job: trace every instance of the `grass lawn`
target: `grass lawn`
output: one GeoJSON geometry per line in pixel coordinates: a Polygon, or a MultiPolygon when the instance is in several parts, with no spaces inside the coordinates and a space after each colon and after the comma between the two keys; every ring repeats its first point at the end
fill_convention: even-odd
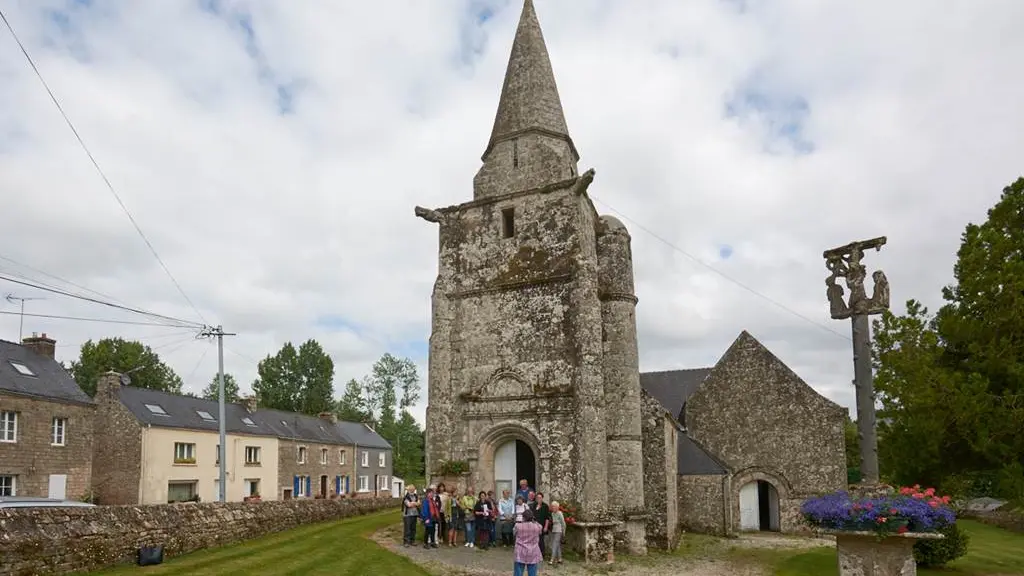
{"type": "MultiPolygon", "coordinates": [[[[969,520],[959,520],[958,524],[971,538],[967,554],[942,569],[921,569],[917,572],[922,576],[960,575],[967,576],[1024,574],[1024,535],[969,520]]],[[[774,566],[776,576],[829,576],[838,574],[835,548],[819,548],[814,550],[797,554],[774,552],[764,558],[774,566]]]]}
{"type": "Polygon", "coordinates": [[[329,574],[335,576],[378,574],[390,576],[430,576],[427,572],[407,559],[385,550],[367,538],[378,529],[401,522],[397,512],[386,512],[327,523],[310,525],[230,546],[205,550],[171,559],[161,565],[142,568],[130,565],[98,572],[90,576],[132,575],[137,574],[197,576],[210,575],[245,575],[258,574],[268,576],[329,574]]]}

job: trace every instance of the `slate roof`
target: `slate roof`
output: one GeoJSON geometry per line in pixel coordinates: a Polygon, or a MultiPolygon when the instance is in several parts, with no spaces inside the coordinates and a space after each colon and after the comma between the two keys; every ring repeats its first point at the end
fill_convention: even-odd
{"type": "MultiPolygon", "coordinates": [[[[270,409],[258,409],[250,414],[242,404],[225,404],[225,428],[227,432],[331,444],[356,445],[390,450],[391,446],[386,440],[361,423],[343,422],[332,423],[319,417],[270,409]],[[244,419],[248,419],[252,424],[248,424],[244,419]]],[[[117,391],[118,398],[140,422],[157,427],[219,431],[218,413],[219,407],[217,401],[122,385],[117,391]],[[160,407],[165,414],[156,413],[148,408],[146,404],[160,407]],[[211,420],[202,418],[200,411],[206,412],[215,419],[211,420]]]]}
{"type": "Polygon", "coordinates": [[[79,386],[61,364],[52,358],[38,353],[32,349],[16,343],[0,340],[0,391],[43,399],[80,404],[93,404],[92,400],[79,386]],[[19,372],[11,362],[25,366],[34,375],[25,375],[19,372]]]}
{"type": "Polygon", "coordinates": [[[676,419],[680,418],[683,406],[690,396],[696,391],[713,368],[689,369],[640,373],[640,386],[662,404],[676,419]]]}
{"type": "Polygon", "coordinates": [[[685,433],[681,433],[678,437],[677,444],[677,473],[684,476],[701,475],[728,475],[727,469],[685,433]]]}

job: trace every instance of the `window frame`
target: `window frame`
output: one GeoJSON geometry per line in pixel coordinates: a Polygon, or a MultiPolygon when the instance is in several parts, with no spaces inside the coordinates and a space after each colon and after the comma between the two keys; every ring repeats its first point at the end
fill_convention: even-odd
{"type": "Polygon", "coordinates": [[[260,446],[246,446],[244,455],[245,461],[245,465],[250,466],[257,466],[261,465],[262,450],[260,446]],[[250,458],[250,454],[254,455],[256,458],[250,458]]]}
{"type": "Polygon", "coordinates": [[[365,450],[363,450],[361,456],[361,466],[364,467],[369,467],[369,451],[365,450]]]}
{"type": "Polygon", "coordinates": [[[303,465],[307,463],[308,459],[308,450],[306,446],[297,446],[297,463],[303,465]]]}
{"type": "Polygon", "coordinates": [[[378,458],[378,467],[382,467],[380,468],[386,467],[386,452],[381,452],[379,453],[378,458]]]}
{"type": "Polygon", "coordinates": [[[345,465],[347,456],[346,451],[345,449],[341,449],[339,452],[339,465],[345,465]]]}
{"type": "Polygon", "coordinates": [[[325,465],[329,464],[329,448],[321,448],[320,463],[321,465],[325,465]]]}
{"type": "Polygon", "coordinates": [[[362,493],[369,492],[369,476],[365,475],[361,475],[357,477],[357,492],[362,493]]]}
{"type": "Polygon", "coordinates": [[[13,497],[17,496],[17,483],[18,478],[17,475],[11,474],[4,474],[0,475],[0,479],[9,479],[9,494],[4,494],[4,489],[1,482],[0,485],[0,496],[13,497]]]}
{"type": "MultiPolygon", "coordinates": [[[[174,448],[173,461],[175,465],[192,465],[196,464],[196,444],[187,442],[174,442],[174,448]],[[182,447],[183,456],[179,457],[179,447],[182,447]]],[[[218,456],[219,454],[219,447],[218,449],[218,456]]]]}
{"type": "Polygon", "coordinates": [[[11,410],[0,411],[0,443],[18,443],[19,412],[11,410]]]}
{"type": "Polygon", "coordinates": [[[68,418],[59,416],[52,418],[51,431],[51,446],[59,447],[63,447],[67,445],[67,436],[68,418]],[[58,435],[58,429],[59,431],[59,438],[58,435]]]}

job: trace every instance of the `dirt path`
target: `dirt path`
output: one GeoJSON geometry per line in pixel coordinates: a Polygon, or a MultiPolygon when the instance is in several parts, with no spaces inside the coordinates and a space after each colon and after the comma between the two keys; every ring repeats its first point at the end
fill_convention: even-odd
{"type": "MultiPolygon", "coordinates": [[[[767,576],[768,572],[765,568],[750,563],[719,558],[690,558],[659,554],[640,559],[623,559],[613,565],[595,565],[587,566],[577,563],[568,563],[558,566],[542,565],[538,573],[547,575],[561,574],[578,576],[605,573],[626,576],[767,576]]],[[[401,546],[400,526],[393,526],[377,532],[372,538],[388,550],[405,556],[435,573],[447,576],[506,576],[512,572],[513,558],[511,549],[497,548],[486,551],[461,547],[440,547],[436,549],[424,549],[422,544],[408,547],[401,546]]],[[[753,535],[727,541],[728,546],[760,548],[808,548],[829,544],[828,540],[795,538],[780,536],[753,535]]]]}

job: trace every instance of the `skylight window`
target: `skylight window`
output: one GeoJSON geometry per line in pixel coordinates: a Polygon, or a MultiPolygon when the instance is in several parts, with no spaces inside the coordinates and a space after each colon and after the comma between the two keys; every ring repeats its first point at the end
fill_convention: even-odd
{"type": "Polygon", "coordinates": [[[14,367],[21,375],[30,376],[36,376],[26,365],[13,361],[9,361],[12,367],[14,367]]]}
{"type": "Polygon", "coordinates": [[[287,421],[283,420],[281,420],[282,425],[288,426],[288,425],[287,421]]]}
{"type": "Polygon", "coordinates": [[[252,419],[248,417],[245,417],[241,419],[244,424],[251,427],[256,427],[256,425],[252,419]]]}
{"type": "Polygon", "coordinates": [[[159,415],[168,415],[166,411],[159,405],[151,404],[145,404],[145,406],[151,413],[159,415]]]}
{"type": "Polygon", "coordinates": [[[203,411],[197,411],[197,413],[203,420],[214,421],[215,419],[209,412],[203,411]]]}

